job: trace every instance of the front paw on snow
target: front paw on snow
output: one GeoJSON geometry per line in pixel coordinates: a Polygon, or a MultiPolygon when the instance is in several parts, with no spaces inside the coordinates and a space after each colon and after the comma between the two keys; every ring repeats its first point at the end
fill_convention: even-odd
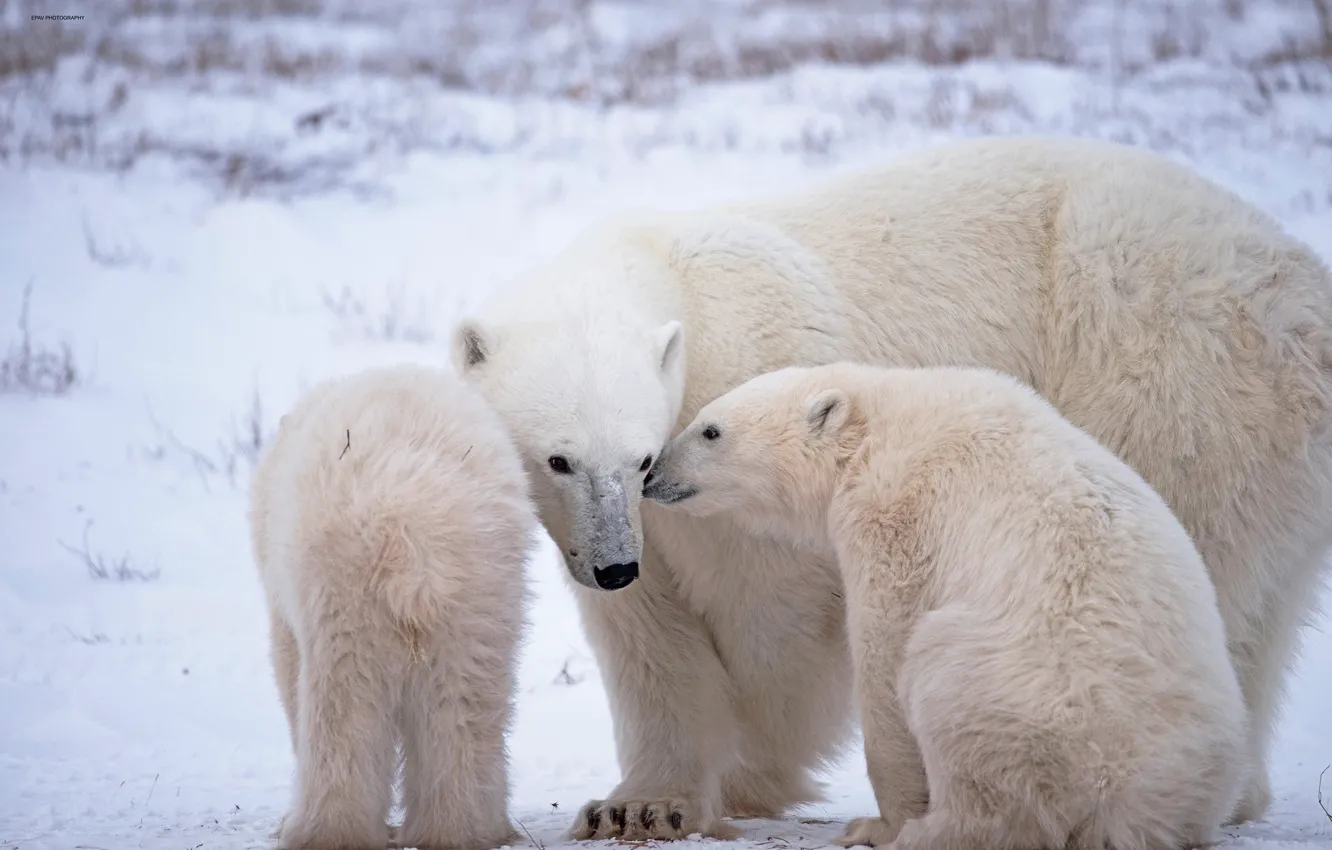
{"type": "Polygon", "coordinates": [[[892,843],[900,831],[900,826],[892,826],[881,818],[873,817],[863,817],[851,820],[847,825],[843,836],[833,840],[833,844],[844,847],[851,847],[864,845],[873,847],[892,843]]]}
{"type": "Polygon", "coordinates": [[[729,840],[741,836],[743,831],[716,818],[703,819],[699,802],[686,798],[666,798],[649,800],[614,799],[590,801],[581,809],[569,835],[575,840],[622,838],[629,840],[663,840],[682,839],[694,834],[729,840]]]}

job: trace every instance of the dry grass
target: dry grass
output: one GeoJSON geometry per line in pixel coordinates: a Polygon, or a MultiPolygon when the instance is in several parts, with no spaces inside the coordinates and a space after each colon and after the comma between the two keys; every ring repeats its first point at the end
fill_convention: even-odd
{"type": "Polygon", "coordinates": [[[1329,821],[1332,821],[1332,811],[1329,810],[1324,802],[1323,793],[1322,789],[1324,776],[1332,766],[1325,767],[1321,773],[1320,771],[1317,793],[1317,801],[1320,807],[1329,821]]]}
{"type": "Polygon", "coordinates": [[[94,552],[90,546],[89,535],[93,520],[88,518],[83,530],[81,545],[76,547],[57,541],[62,548],[79,559],[86,569],[90,577],[97,580],[111,580],[119,582],[149,582],[160,578],[160,569],[142,570],[131,565],[131,556],[127,553],[110,557],[100,552],[94,552]]]}
{"type": "Polygon", "coordinates": [[[608,11],[586,0],[459,0],[445,4],[419,0],[391,0],[373,5],[333,0],[106,0],[80,22],[30,22],[30,15],[56,11],[56,0],[5,0],[18,8],[18,28],[0,28],[0,78],[52,71],[62,57],[82,55],[141,78],[201,77],[220,72],[241,72],[274,79],[307,80],[333,73],[432,79],[444,87],[494,95],[556,97],[600,103],[661,103],[694,85],[770,76],[810,62],[859,66],[905,61],[948,66],[983,58],[1031,59],[1059,64],[1095,64],[1105,42],[1130,40],[1140,48],[1136,53],[1151,61],[1226,54],[1237,26],[1253,8],[1304,8],[1322,24],[1323,42],[1270,44],[1270,55],[1332,56],[1332,0],[1146,0],[1128,7],[1120,0],[1006,0],[984,4],[963,0],[914,0],[893,4],[854,0],[755,0],[721,7],[681,6],[668,0],[630,0],[668,23],[630,43],[606,36],[608,11]],[[305,22],[378,29],[392,36],[356,52],[325,40],[276,38],[274,28],[305,22]],[[1131,8],[1139,27],[1131,36],[1121,32],[1122,16],[1085,24],[1086,16],[1116,7],[1131,8]],[[246,24],[266,24],[267,32],[245,28],[246,24]]]}
{"type": "Polygon", "coordinates": [[[234,490],[246,481],[242,476],[253,472],[262,458],[264,450],[276,434],[266,418],[260,393],[255,389],[245,412],[240,416],[232,419],[226,436],[217,440],[212,450],[201,449],[183,440],[171,429],[158,420],[149,404],[146,413],[157,434],[157,444],[141,450],[138,454],[152,461],[163,461],[169,457],[186,459],[206,490],[211,490],[210,482],[220,476],[234,490]]]}
{"type": "Polygon", "coordinates": [[[80,381],[80,373],[69,345],[63,342],[54,349],[33,340],[29,325],[29,309],[33,283],[31,279],[24,287],[18,324],[19,336],[17,343],[13,344],[0,364],[0,392],[24,392],[35,395],[62,396],[80,381]]]}
{"type": "Polygon", "coordinates": [[[1332,0],[1313,0],[1316,15],[1318,19],[1320,32],[1325,55],[1332,55],[1332,0]]]}
{"type": "MultiPolygon", "coordinates": [[[[507,138],[477,130],[464,113],[456,121],[424,107],[409,116],[390,116],[379,102],[350,107],[347,92],[392,82],[406,86],[390,113],[438,95],[481,94],[518,102],[558,103],[598,117],[622,108],[670,109],[695,87],[772,77],[809,64],[848,67],[891,65],[954,69],[973,60],[1021,59],[1083,69],[1120,87],[1163,63],[1196,59],[1216,67],[1243,68],[1263,91],[1294,73],[1317,91],[1332,91],[1332,0],[1000,0],[988,4],[965,0],[741,0],[725,4],[679,3],[674,0],[388,0],[372,5],[349,0],[103,0],[78,22],[28,21],[30,15],[64,11],[59,0],[0,0],[0,164],[49,161],[123,170],[156,153],[182,161],[226,194],[244,196],[279,188],[288,195],[336,187],[366,157],[384,149],[493,153],[520,149],[551,131],[536,118],[507,138]],[[177,133],[135,118],[138,103],[163,87],[229,101],[244,93],[271,113],[290,102],[286,133],[273,129],[259,142],[177,133]],[[301,97],[267,98],[273,88],[301,97]],[[1255,32],[1269,40],[1254,46],[1255,32]]],[[[1023,105],[971,103],[968,116],[942,82],[923,124],[942,131],[961,119],[982,132],[1001,131],[982,116],[1023,105]]],[[[839,140],[827,124],[812,120],[782,146],[817,160],[835,156],[839,140]]],[[[652,138],[626,139],[630,151],[651,148],[652,138]]]]}
{"type": "Polygon", "coordinates": [[[106,240],[97,236],[86,213],[81,218],[86,254],[95,264],[108,268],[122,268],[132,266],[145,266],[147,261],[142,252],[136,247],[106,240]]]}
{"type": "Polygon", "coordinates": [[[405,287],[398,283],[385,286],[381,298],[372,299],[345,285],[335,292],[321,287],[320,295],[323,306],[341,323],[343,332],[366,339],[387,342],[408,342],[422,344],[429,342],[434,338],[434,330],[427,319],[432,313],[431,305],[421,299],[411,300],[405,287]]]}
{"type": "Polygon", "coordinates": [[[222,470],[233,487],[237,484],[238,473],[242,470],[252,471],[258,466],[265,448],[274,436],[266,421],[261,396],[256,389],[245,413],[238,419],[233,419],[228,437],[219,441],[217,454],[222,470]]]}

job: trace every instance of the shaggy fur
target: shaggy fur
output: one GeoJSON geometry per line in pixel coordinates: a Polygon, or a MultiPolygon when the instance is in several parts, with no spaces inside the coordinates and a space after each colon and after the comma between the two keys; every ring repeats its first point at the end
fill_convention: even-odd
{"type": "Polygon", "coordinates": [[[951,144],[785,196],[703,211],[618,218],[494,296],[453,334],[454,361],[504,418],[528,464],[542,520],[565,556],[585,627],[609,692],[622,781],[579,813],[572,834],[671,838],[692,831],[721,835],[724,815],[772,816],[822,795],[810,773],[852,738],[852,679],[838,571],[829,553],[737,527],[728,517],[697,518],[639,503],[643,464],[706,403],[764,371],[847,360],[885,366],[983,366],[1017,377],[1141,474],[1166,501],[1195,540],[1217,589],[1229,646],[1251,716],[1252,771],[1236,819],[1260,817],[1269,805],[1267,757],[1300,627],[1316,597],[1332,531],[1332,279],[1324,263],[1254,207],[1186,169],[1149,152],[1087,140],[994,138],[951,144]],[[680,815],[645,826],[624,815],[645,805],[680,815]],[[613,593],[598,588],[614,565],[640,578],[613,593]]]}
{"type": "Polygon", "coordinates": [[[729,511],[747,528],[834,550],[843,577],[857,697],[869,774],[881,816],[853,820],[840,844],[890,844],[896,850],[1174,850],[1213,842],[1239,796],[1245,758],[1246,715],[1212,585],[1199,553],[1164,501],[1128,466],[1012,378],[982,369],[883,369],[841,363],[812,369],[786,369],[758,377],[712,403],[662,452],[644,493],[698,517],[729,511]]]}
{"type": "Polygon", "coordinates": [[[251,516],[253,544],[271,615],[272,660],[297,759],[295,800],[279,831],[282,849],[383,850],[391,835],[386,824],[401,744],[406,817],[399,836],[406,846],[435,850],[480,850],[504,844],[516,837],[508,818],[508,773],[505,736],[511,722],[515,669],[526,605],[525,561],[537,522],[524,470],[501,422],[476,394],[447,372],[407,366],[375,369],[319,385],[287,415],[253,482],[251,516]]]}

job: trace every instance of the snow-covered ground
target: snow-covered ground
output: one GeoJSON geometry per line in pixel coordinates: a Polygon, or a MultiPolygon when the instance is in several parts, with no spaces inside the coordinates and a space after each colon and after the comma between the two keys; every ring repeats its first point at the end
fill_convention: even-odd
{"type": "MultiPolygon", "coordinates": [[[[70,14],[47,3],[0,3],[0,353],[21,348],[61,360],[67,342],[77,380],[61,394],[0,391],[0,850],[264,848],[289,795],[293,759],[266,656],[266,619],[247,542],[245,491],[254,453],[302,388],[322,377],[399,359],[445,364],[449,323],[484,289],[557,250],[592,219],[635,205],[686,207],[800,184],[949,138],[984,133],[1059,132],[1118,139],[1163,150],[1253,200],[1332,261],[1332,65],[1308,53],[1313,4],[1235,4],[1239,18],[1135,17],[1115,25],[1116,39],[1097,41],[1115,7],[1090,3],[1065,28],[1078,48],[1017,45],[1010,62],[981,47],[953,17],[852,13],[731,0],[717,4],[499,2],[475,18],[466,56],[427,37],[456,24],[439,7],[399,2],[424,16],[356,16],[324,3],[251,1],[285,15],[254,21],[212,0],[192,19],[186,3],[116,3],[135,13],[84,23],[29,21],[29,13],[70,14]],[[901,43],[927,31],[935,42],[921,63],[901,43]],[[508,65],[495,45],[523,43],[508,65]]],[[[607,703],[553,552],[544,547],[530,568],[538,592],[513,739],[513,812],[537,846],[554,847],[578,807],[618,781],[607,703]]],[[[1267,822],[1228,830],[1227,848],[1332,847],[1332,820],[1318,805],[1319,772],[1332,760],[1332,635],[1322,620],[1308,630],[1274,764],[1277,798],[1267,822]]],[[[829,801],[782,822],[745,821],[746,842],[771,848],[824,846],[847,818],[874,811],[861,761],[853,756],[829,775],[829,801]]],[[[1332,771],[1323,798],[1332,809],[1332,771]]]]}

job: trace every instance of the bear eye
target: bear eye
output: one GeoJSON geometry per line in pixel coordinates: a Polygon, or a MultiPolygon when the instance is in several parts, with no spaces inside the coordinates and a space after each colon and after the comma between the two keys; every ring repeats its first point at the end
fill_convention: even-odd
{"type": "Polygon", "coordinates": [[[701,432],[704,439],[711,441],[718,439],[721,436],[720,431],[715,425],[709,425],[701,432]]]}
{"type": "Polygon", "coordinates": [[[639,472],[646,472],[651,467],[653,459],[653,455],[647,455],[643,460],[639,468],[639,472]]]}
{"type": "Polygon", "coordinates": [[[548,458],[548,465],[553,471],[559,474],[569,474],[571,470],[568,461],[562,456],[555,455],[548,458]]]}

